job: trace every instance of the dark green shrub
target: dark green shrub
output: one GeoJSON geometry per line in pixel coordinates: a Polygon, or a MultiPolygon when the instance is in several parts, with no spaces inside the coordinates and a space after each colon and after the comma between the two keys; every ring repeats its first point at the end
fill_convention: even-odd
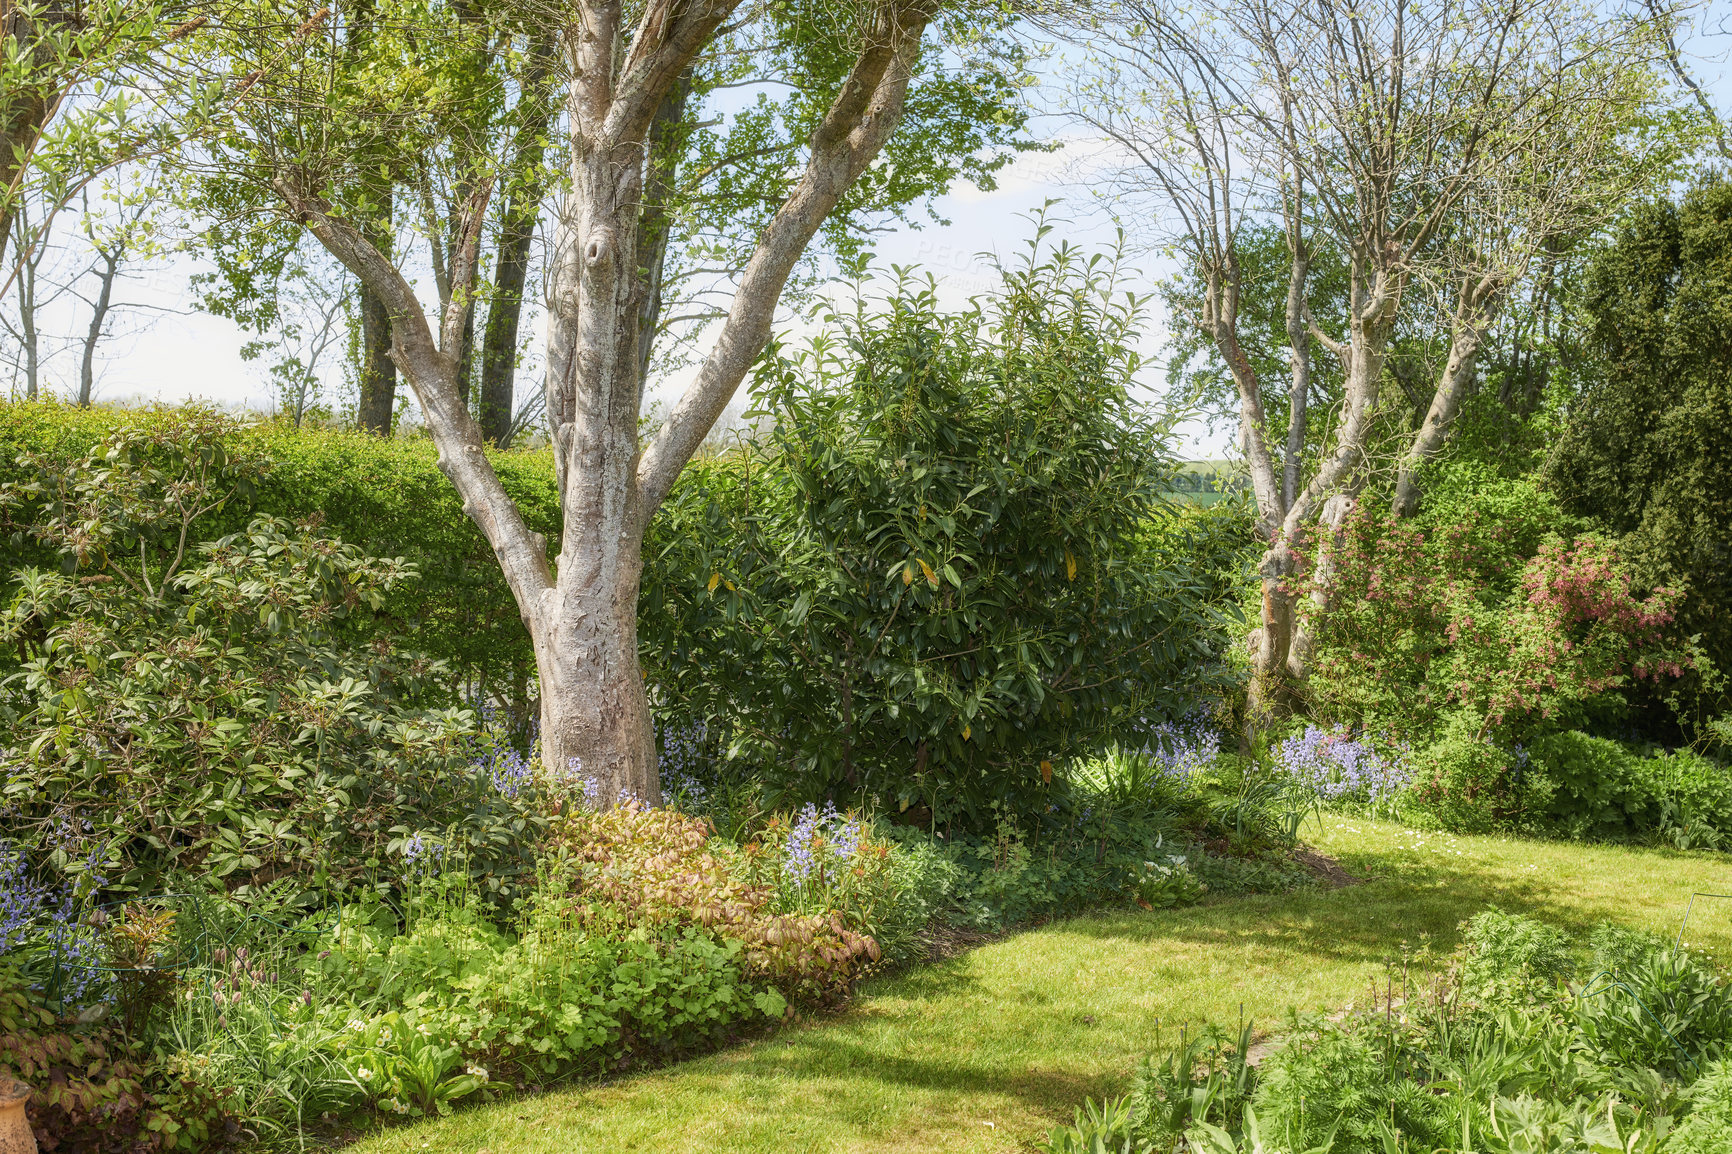
{"type": "Polygon", "coordinates": [[[1732,770],[1722,763],[1688,750],[1677,750],[1669,753],[1654,755],[1649,773],[1659,789],[1660,837],[1682,849],[1696,848],[1725,849],[1732,845],[1732,770]]]}
{"type": "Polygon", "coordinates": [[[1166,433],[1143,418],[1129,398],[1134,314],[1107,297],[1092,269],[1061,259],[1008,272],[1003,292],[975,310],[947,316],[921,286],[906,285],[879,310],[842,315],[806,352],[773,356],[754,387],[773,429],[759,444],[692,467],[650,531],[640,631],[657,699],[715,725],[731,749],[790,799],[859,798],[886,812],[927,810],[922,825],[991,830],[998,805],[1024,820],[1066,800],[1051,768],[1185,708],[1223,669],[1226,560],[1195,556],[1194,548],[1239,549],[1208,514],[1178,511],[1162,494],[1170,466],[1166,433]]]}
{"type": "Polygon", "coordinates": [[[1536,807],[1536,815],[1550,827],[1577,839],[1616,839],[1659,828],[1662,820],[1662,794],[1653,762],[1610,740],[1570,731],[1535,736],[1527,746],[1532,762],[1555,786],[1543,808],[1536,807]]]}
{"type": "Polygon", "coordinates": [[[1257,1090],[1252,1100],[1262,1131],[1285,1149],[1308,1151],[1334,1140],[1331,1149],[1342,1154],[1382,1154],[1382,1123],[1391,1122],[1398,1133],[1426,1135],[1435,1129],[1436,1102],[1399,1076],[1393,1061],[1389,1037],[1371,1017],[1333,1024],[1317,1017],[1296,1017],[1289,1022],[1286,1043],[1261,1065],[1257,1090]]]}
{"type": "MultiPolygon", "coordinates": [[[[1591,326],[1577,371],[1579,387],[1545,471],[1551,488],[1568,511],[1593,518],[1619,536],[1621,549],[1644,583],[1674,585],[1689,591],[1679,610],[1681,633],[1699,635],[1704,649],[1722,668],[1732,659],[1732,520],[1725,514],[1732,497],[1732,367],[1726,355],[1732,332],[1732,185],[1714,177],[1673,203],[1659,202],[1634,212],[1589,267],[1583,304],[1591,326]]],[[[1696,702],[1703,717],[1723,711],[1723,688],[1696,702]]],[[[1670,710],[1654,710],[1663,723],[1670,710]]]]}

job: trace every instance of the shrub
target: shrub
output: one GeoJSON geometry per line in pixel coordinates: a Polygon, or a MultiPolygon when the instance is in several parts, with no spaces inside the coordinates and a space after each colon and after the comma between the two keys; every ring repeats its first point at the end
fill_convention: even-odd
{"type": "Polygon", "coordinates": [[[1613,975],[1598,975],[1579,991],[1574,1022],[1587,1050],[1605,1064],[1655,1068],[1676,1077],[1692,1077],[1701,1067],[1725,1054],[1732,1041],[1732,1004],[1718,975],[1684,952],[1661,947],[1630,955],[1613,975]]]}
{"type": "Polygon", "coordinates": [[[1457,723],[1438,741],[1414,753],[1414,778],[1409,809],[1412,817],[1457,832],[1483,833],[1496,829],[1525,827],[1530,808],[1546,799],[1550,782],[1531,773],[1522,750],[1505,748],[1457,723]]]}
{"type": "MultiPolygon", "coordinates": [[[[446,663],[476,697],[491,696],[511,704],[514,720],[523,721],[534,659],[515,602],[482,534],[462,512],[460,498],[436,465],[437,450],[430,440],[269,422],[249,424],[219,418],[195,405],[135,410],[73,407],[52,402],[0,402],[0,482],[31,480],[40,462],[74,463],[127,429],[151,435],[195,421],[209,422],[215,441],[229,459],[256,462],[260,467],[247,485],[194,521],[195,540],[212,540],[241,531],[259,515],[297,524],[319,516],[325,531],[376,557],[403,557],[420,577],[386,591],[379,615],[393,632],[414,629],[417,648],[446,663]]],[[[560,515],[550,450],[489,451],[489,461],[532,529],[558,540],[560,515]]],[[[56,548],[18,542],[19,566],[52,567],[58,560],[56,548]]],[[[11,581],[10,572],[0,574],[0,586],[11,581]]]]}
{"type": "Polygon", "coordinates": [[[773,431],[760,442],[692,467],[650,530],[640,631],[656,697],[716,726],[732,756],[755,766],[773,788],[771,805],[849,798],[880,812],[931,811],[924,824],[992,831],[1000,803],[1025,822],[1066,801],[1051,768],[1141,729],[1144,719],[1181,715],[1198,694],[1223,679],[1228,561],[1192,552],[1207,547],[1236,558],[1243,545],[1203,528],[1233,514],[1184,513],[1162,495],[1170,464],[1166,435],[1130,403],[1135,315],[1110,299],[1096,273],[1067,256],[1006,272],[1003,292],[970,311],[946,316],[923,287],[906,283],[878,310],[834,315],[831,329],[801,353],[776,352],[754,387],[773,431]]]}
{"type": "Polygon", "coordinates": [[[1701,667],[1701,654],[1672,627],[1682,592],[1665,586],[1643,591],[1615,542],[1577,530],[1531,482],[1487,479],[1469,470],[1441,488],[1420,518],[1404,521],[1362,505],[1347,519],[1324,611],[1316,615],[1312,693],[1320,711],[1419,742],[1432,740],[1456,713],[1474,730],[1520,732],[1538,723],[1571,724],[1620,704],[1624,692],[1638,685],[1670,685],[1687,671],[1701,667]]]}
{"type": "Polygon", "coordinates": [[[1664,818],[1663,793],[1654,761],[1635,754],[1617,742],[1570,731],[1534,737],[1527,748],[1533,764],[1553,785],[1552,794],[1538,815],[1552,828],[1578,839],[1624,838],[1660,827],[1664,818]]]}
{"type": "MultiPolygon", "coordinates": [[[[1713,177],[1672,203],[1660,202],[1636,210],[1594,258],[1584,278],[1585,346],[1573,374],[1579,389],[1546,466],[1547,479],[1565,508],[1606,525],[1644,583],[1689,589],[1680,609],[1681,633],[1700,635],[1707,653],[1732,654],[1732,524],[1724,513],[1732,493],[1732,384],[1725,355],[1732,319],[1726,304],[1732,249],[1732,185],[1713,177]]],[[[1724,685],[1701,702],[1710,715],[1724,708],[1724,685]]]]}
{"type": "Polygon", "coordinates": [[[1427,1135],[1433,1130],[1436,1105],[1398,1076],[1390,1060],[1389,1038],[1368,1019],[1331,1023],[1316,1017],[1295,1017],[1290,1021],[1285,1044],[1264,1062],[1252,1103],[1262,1129],[1278,1137],[1286,1149],[1305,1151],[1330,1145],[1343,1154],[1368,1154],[1382,1150],[1382,1123],[1387,1119],[1398,1133],[1427,1135]]]}
{"type": "Polygon", "coordinates": [[[251,888],[285,875],[318,885],[355,882],[420,831],[460,844],[477,875],[507,889],[528,870],[539,806],[533,788],[508,797],[470,763],[473,717],[449,706],[448,669],[402,648],[375,618],[389,594],[416,576],[407,562],[372,558],[307,526],[260,518],[241,533],[200,544],[191,532],[200,515],[248,485],[258,463],[229,457],[223,421],[194,413],[181,422],[122,428],[86,459],[67,467],[39,461],[35,480],[5,490],[15,529],[61,552],[62,572],[23,569],[0,630],[18,660],[0,686],[0,759],[10,820],[34,858],[71,871],[99,866],[111,884],[153,893],[177,872],[200,872],[251,888]]]}
{"type": "Polygon", "coordinates": [[[1142,1062],[1130,1097],[1105,1109],[1085,1105],[1073,1126],[1054,1129],[1047,1150],[1189,1151],[1193,1154],[1268,1154],[1273,1151],[1389,1154],[1393,1151],[1485,1150],[1518,1154],[1643,1150],[1655,1154],[1720,1152],[1732,1130],[1725,1064],[1713,1060],[1723,1045],[1732,993],[1709,969],[1644,936],[1603,926],[1593,934],[1597,955],[1635,957],[1627,989],[1599,983],[1568,990],[1559,983],[1573,970],[1573,942],[1554,927],[1493,909],[1464,923],[1467,947],[1452,972],[1414,989],[1404,966],[1368,1004],[1334,1016],[1292,1017],[1282,1045],[1254,1069],[1243,1060],[1252,1032],[1245,1026],[1235,1035],[1210,1025],[1163,1056],[1142,1062]],[[1639,1014],[1638,998],[1701,1059],[1695,1062],[1667,1039],[1659,1024],[1639,1014]]]}

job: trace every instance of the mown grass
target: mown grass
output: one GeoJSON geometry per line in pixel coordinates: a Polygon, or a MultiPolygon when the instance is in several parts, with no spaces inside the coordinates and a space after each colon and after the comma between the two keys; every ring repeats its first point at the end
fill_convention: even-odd
{"type": "MultiPolygon", "coordinates": [[[[1179,911],[1101,913],[1028,930],[947,961],[869,983],[850,1010],[723,1053],[607,1084],[574,1086],[467,1109],[450,1118],[382,1131],[358,1145],[357,1153],[565,1154],[578,1151],[869,1151],[974,1152],[1024,1150],[1083,1100],[1120,1090],[1137,1059],[1185,1021],[1238,1019],[1240,1012],[1276,1030],[1288,1008],[1336,1007],[1360,995],[1402,949],[1428,935],[1438,950],[1454,948],[1458,922],[1491,903],[1580,928],[1602,919],[1675,933],[1692,891],[1732,892],[1732,859],[1725,855],[1427,834],[1384,823],[1327,817],[1313,840],[1365,883],[1345,888],[1216,901],[1179,911]]],[[[1732,941],[1732,901],[1698,903],[1687,939],[1725,954],[1732,941]]]]}

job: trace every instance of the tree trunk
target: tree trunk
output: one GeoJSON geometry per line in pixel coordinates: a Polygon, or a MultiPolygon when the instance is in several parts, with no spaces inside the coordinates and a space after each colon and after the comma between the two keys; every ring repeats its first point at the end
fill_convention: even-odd
{"type": "Polygon", "coordinates": [[[93,307],[93,314],[83,346],[78,404],[82,407],[87,407],[91,404],[94,378],[94,360],[96,348],[101,338],[111,304],[112,288],[116,278],[119,256],[117,252],[106,252],[101,254],[103,266],[99,274],[100,284],[98,297],[93,307]]]}
{"type": "MultiPolygon", "coordinates": [[[[49,119],[55,114],[70,76],[57,74],[50,76],[37,75],[35,83],[26,83],[12,91],[0,92],[0,268],[4,262],[24,184],[25,169],[49,119]]],[[[28,14],[16,4],[0,0],[0,50],[24,60],[27,72],[45,73],[59,63],[70,69],[76,62],[60,60],[55,38],[70,35],[80,24],[80,5],[69,0],[40,0],[28,14]]],[[[8,279],[0,274],[0,286],[8,279]]]]}
{"type": "Polygon", "coordinates": [[[1288,660],[1292,645],[1296,610],[1296,598],[1289,585],[1297,560],[1284,540],[1277,540],[1265,553],[1260,562],[1262,613],[1260,627],[1248,638],[1252,668],[1247,700],[1247,724],[1253,732],[1267,729],[1291,713],[1296,696],[1288,675],[1288,660]]]}
{"type": "MultiPolygon", "coordinates": [[[[358,372],[359,393],[355,423],[361,429],[387,437],[392,430],[396,398],[397,366],[392,357],[392,310],[377,286],[364,277],[357,278],[361,333],[358,372]]],[[[388,258],[394,247],[394,192],[392,178],[379,172],[376,162],[362,165],[365,175],[356,191],[361,231],[369,243],[388,258]]],[[[357,48],[372,34],[376,10],[375,0],[357,0],[350,15],[348,33],[350,48],[357,48]]]]}
{"type": "Polygon", "coordinates": [[[611,565],[578,588],[557,590],[549,600],[552,610],[531,626],[541,690],[541,726],[544,768],[583,780],[592,803],[612,805],[634,797],[650,806],[661,803],[652,721],[638,659],[636,618],[641,572],[638,536],[616,521],[601,533],[634,547],[618,550],[611,565]]]}
{"type": "Polygon", "coordinates": [[[39,395],[40,357],[40,337],[36,322],[36,278],[37,262],[34,256],[25,256],[20,262],[18,289],[18,304],[25,369],[27,399],[35,400],[39,395]]]}
{"type": "Polygon", "coordinates": [[[363,282],[358,286],[362,327],[359,399],[356,416],[358,428],[388,437],[391,431],[396,399],[397,367],[391,356],[391,319],[386,302],[363,282]]]}
{"type": "Polygon", "coordinates": [[[1311,609],[1308,614],[1295,614],[1291,647],[1287,656],[1287,673],[1296,682],[1303,682],[1309,675],[1315,643],[1315,617],[1328,609],[1336,555],[1339,550],[1346,520],[1357,502],[1354,494],[1340,491],[1326,500],[1318,519],[1319,529],[1314,566],[1309,583],[1309,598],[1311,609]]]}
{"type": "Polygon", "coordinates": [[[534,215],[524,213],[515,193],[505,212],[505,222],[497,249],[494,285],[481,347],[479,418],[482,434],[488,442],[503,447],[511,429],[515,407],[514,390],[518,335],[535,223],[534,215]]]}
{"type": "Polygon", "coordinates": [[[551,82],[556,46],[544,39],[532,48],[535,67],[525,79],[520,121],[514,143],[510,170],[511,176],[497,249],[493,291],[481,346],[479,416],[482,435],[488,442],[504,447],[513,428],[515,408],[514,388],[518,337],[532,247],[548,178],[544,166],[546,137],[552,122],[551,82]]]}
{"type": "Polygon", "coordinates": [[[1463,286],[1456,314],[1453,319],[1450,350],[1425,418],[1400,464],[1392,509],[1397,517],[1409,517],[1418,512],[1421,495],[1418,475],[1421,469],[1440,449],[1476,376],[1477,359],[1488,326],[1483,306],[1493,290],[1489,282],[1483,281],[1476,285],[1463,286]]]}

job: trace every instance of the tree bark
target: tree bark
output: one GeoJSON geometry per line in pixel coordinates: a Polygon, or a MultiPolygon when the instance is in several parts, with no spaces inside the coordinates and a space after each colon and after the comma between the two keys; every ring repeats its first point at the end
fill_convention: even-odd
{"type": "Polygon", "coordinates": [[[358,289],[362,327],[359,396],[356,417],[358,428],[384,436],[391,433],[396,398],[397,367],[391,356],[391,317],[387,302],[363,282],[358,289]]]}
{"type": "MultiPolygon", "coordinates": [[[[359,276],[357,288],[361,327],[358,373],[359,394],[355,421],[360,429],[388,437],[392,429],[396,400],[397,366],[391,355],[393,310],[376,285],[359,276]]],[[[394,246],[394,192],[392,178],[380,173],[378,162],[363,163],[364,175],[356,192],[362,228],[368,243],[388,258],[394,246]]],[[[348,25],[349,48],[356,50],[371,36],[376,12],[375,0],[356,0],[348,25]]]]}
{"type": "Polygon", "coordinates": [[[116,277],[120,257],[118,251],[101,252],[102,267],[99,273],[99,294],[93,306],[92,318],[83,345],[78,405],[87,408],[92,400],[95,351],[101,337],[111,305],[113,285],[116,277]]]}
{"type": "MultiPolygon", "coordinates": [[[[0,93],[0,267],[4,264],[24,181],[25,170],[49,119],[55,114],[62,99],[61,78],[55,76],[42,83],[21,85],[17,90],[0,93]]],[[[80,6],[72,0],[41,0],[34,12],[27,14],[10,0],[0,0],[0,51],[14,52],[30,61],[34,70],[47,71],[57,60],[52,36],[78,28],[80,6]]]]}
{"type": "Polygon", "coordinates": [[[512,425],[518,336],[526,282],[541,190],[537,189],[533,208],[526,211],[522,202],[528,199],[528,193],[514,191],[508,203],[496,255],[494,285],[481,347],[479,414],[483,437],[490,443],[504,447],[512,425]]]}
{"type": "Polygon", "coordinates": [[[497,250],[493,290],[481,345],[479,413],[483,436],[488,442],[504,447],[514,424],[517,344],[534,236],[546,190],[545,146],[552,119],[551,81],[556,48],[550,43],[538,42],[534,50],[535,65],[525,78],[521,120],[514,140],[508,191],[497,250]]]}
{"type": "Polygon", "coordinates": [[[1441,448],[1466,396],[1476,379],[1477,360],[1488,326],[1484,308],[1496,289],[1488,278],[1462,285],[1455,315],[1452,320],[1450,349],[1427,413],[1408,450],[1400,462],[1392,510],[1397,517],[1409,517],[1418,512],[1421,498],[1419,471],[1441,448]]]}
{"type": "Polygon", "coordinates": [[[473,289],[481,226],[493,186],[483,180],[463,205],[437,337],[410,284],[385,254],[286,171],[275,185],[293,215],[386,303],[392,323],[393,355],[419,397],[445,473],[493,549],[531,635],[541,682],[544,768],[562,776],[579,770],[604,804],[628,792],[654,805],[660,794],[653,736],[637,653],[636,612],[646,523],[766,345],[785,280],[824,220],[879,152],[897,124],[929,12],[904,1],[883,4],[865,31],[865,45],[811,141],[807,167],[765,229],[744,273],[714,349],[670,417],[641,456],[637,430],[641,403],[639,340],[645,278],[637,263],[647,141],[658,106],[734,8],[737,0],[686,3],[650,0],[627,44],[621,38],[622,9],[616,4],[582,3],[566,42],[569,61],[570,179],[552,244],[547,395],[565,526],[554,577],[544,538],[529,531],[486,458],[481,431],[459,396],[455,355],[462,343],[462,302],[473,289]]]}

